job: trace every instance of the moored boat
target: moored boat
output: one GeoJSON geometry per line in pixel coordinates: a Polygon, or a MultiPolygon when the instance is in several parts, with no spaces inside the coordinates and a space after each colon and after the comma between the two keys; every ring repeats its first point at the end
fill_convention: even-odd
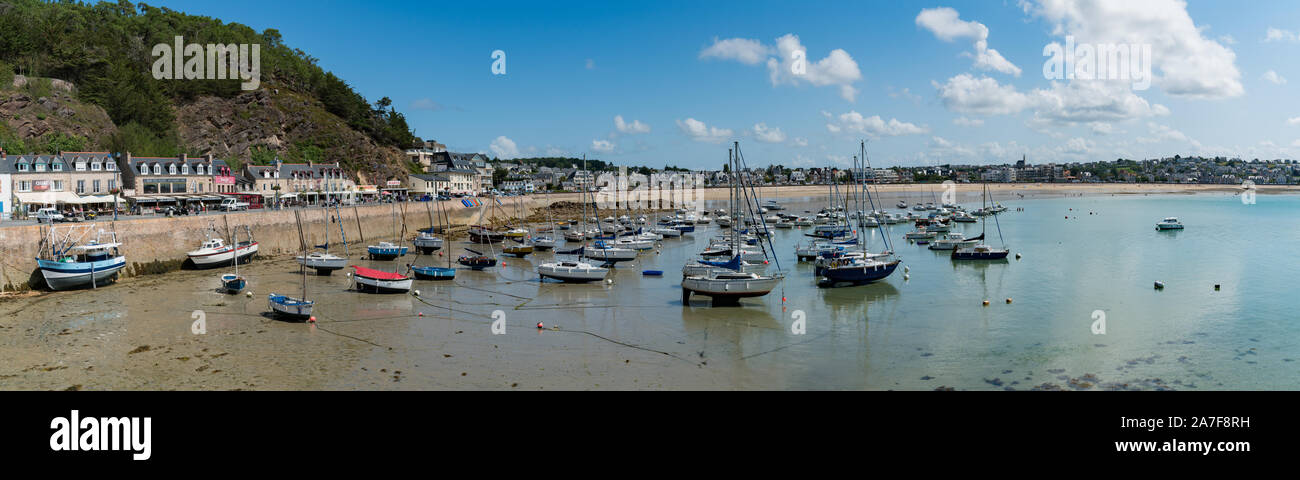
{"type": "Polygon", "coordinates": [[[410,291],[412,284],[412,278],[398,273],[382,271],[353,265],[353,280],[358,291],[369,293],[404,293],[410,291]]]}

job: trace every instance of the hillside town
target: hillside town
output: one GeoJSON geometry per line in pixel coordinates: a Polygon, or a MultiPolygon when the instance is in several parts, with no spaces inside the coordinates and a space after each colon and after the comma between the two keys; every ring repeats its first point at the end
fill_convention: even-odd
{"type": "MultiPolygon", "coordinates": [[[[359,184],[355,172],[344,171],[339,162],[288,163],[277,158],[268,165],[229,162],[212,156],[159,158],[100,152],[58,152],[51,154],[18,154],[0,151],[0,220],[39,218],[43,215],[87,218],[107,212],[181,214],[223,210],[327,204],[352,204],[398,200],[443,200],[456,197],[578,191],[591,188],[600,174],[620,168],[601,161],[602,169],[583,169],[581,160],[537,162],[532,159],[500,160],[481,153],[449,152],[444,144],[430,140],[406,151],[410,174],[359,184]]],[[[1158,159],[1032,164],[1025,158],[1001,165],[947,165],[858,169],[772,165],[741,171],[742,180],[755,185],[818,185],[856,180],[872,183],[936,183],[946,181],[962,183],[1142,183],[1291,185],[1300,180],[1300,164],[1293,160],[1267,160],[1218,157],[1186,157],[1176,156],[1158,159]]],[[[728,183],[730,170],[690,170],[678,168],[627,167],[631,173],[690,173],[702,178],[706,187],[728,183]]]]}

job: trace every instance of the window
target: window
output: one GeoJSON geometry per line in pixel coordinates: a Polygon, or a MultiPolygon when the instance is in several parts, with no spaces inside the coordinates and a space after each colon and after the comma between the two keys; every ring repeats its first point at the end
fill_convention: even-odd
{"type": "Polygon", "coordinates": [[[19,163],[18,166],[18,171],[22,172],[26,172],[29,171],[29,164],[25,163],[19,163]]]}
{"type": "Polygon", "coordinates": [[[79,160],[75,162],[75,170],[78,171],[85,171],[87,170],[87,166],[85,162],[79,160]]]}
{"type": "Polygon", "coordinates": [[[148,166],[142,163],[139,167],[139,171],[140,175],[147,175],[148,173],[148,166]]]}
{"type": "Polygon", "coordinates": [[[100,162],[95,162],[91,163],[91,170],[94,171],[101,171],[103,168],[103,164],[100,162]]]}
{"type": "Polygon", "coordinates": [[[76,193],[80,194],[84,194],[85,192],[85,180],[77,180],[76,183],[76,193]]]}
{"type": "Polygon", "coordinates": [[[182,166],[181,173],[185,175],[188,175],[190,171],[189,166],[188,164],[183,164],[182,166]]]}
{"type": "Polygon", "coordinates": [[[162,174],[161,165],[156,163],[153,166],[153,174],[157,175],[161,175],[162,174]]]}
{"type": "Polygon", "coordinates": [[[110,160],[106,161],[104,166],[106,171],[114,171],[116,167],[116,165],[114,161],[110,160]]]}
{"type": "Polygon", "coordinates": [[[35,166],[35,171],[39,172],[43,172],[47,169],[45,169],[46,165],[43,163],[36,163],[35,166]]]}
{"type": "Polygon", "coordinates": [[[63,169],[63,164],[59,162],[52,162],[51,164],[53,172],[54,171],[62,171],[63,169]]]}
{"type": "Polygon", "coordinates": [[[55,191],[63,191],[63,184],[61,180],[54,180],[52,190],[55,191]]]}
{"type": "Polygon", "coordinates": [[[32,184],[31,181],[21,180],[23,181],[19,181],[18,191],[23,192],[27,192],[31,191],[32,184]]]}
{"type": "Polygon", "coordinates": [[[174,164],[169,164],[168,167],[168,174],[171,175],[175,175],[176,173],[176,168],[174,164]]]}
{"type": "Polygon", "coordinates": [[[97,194],[101,193],[101,180],[94,180],[93,183],[93,193],[97,194]]]}
{"type": "Polygon", "coordinates": [[[201,164],[196,166],[196,172],[199,176],[204,174],[204,166],[201,164]]]}
{"type": "Polygon", "coordinates": [[[112,179],[108,180],[108,187],[109,191],[115,190],[116,188],[116,181],[115,179],[112,179]]]}

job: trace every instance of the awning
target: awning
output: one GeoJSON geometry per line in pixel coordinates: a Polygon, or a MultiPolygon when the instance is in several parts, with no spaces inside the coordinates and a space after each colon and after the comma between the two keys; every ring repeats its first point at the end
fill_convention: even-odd
{"type": "Polygon", "coordinates": [[[47,191],[43,192],[18,192],[14,194],[22,204],[39,204],[44,205],[67,204],[80,204],[80,197],[70,192],[56,192],[47,191]]]}
{"type": "Polygon", "coordinates": [[[297,194],[295,193],[286,193],[288,194],[283,194],[279,195],[280,200],[281,199],[292,199],[297,198],[297,194]]]}

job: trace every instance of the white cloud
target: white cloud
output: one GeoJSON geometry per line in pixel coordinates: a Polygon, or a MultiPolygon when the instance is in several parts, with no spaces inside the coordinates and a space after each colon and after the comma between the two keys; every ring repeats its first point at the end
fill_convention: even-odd
{"type": "Polygon", "coordinates": [[[514,158],[519,156],[519,149],[514,141],[505,136],[500,136],[491,142],[489,148],[496,158],[507,159],[514,158]]]}
{"type": "Polygon", "coordinates": [[[1153,105],[1131,91],[1124,81],[1079,81],[1067,83],[1053,82],[1049,89],[1036,89],[1029,92],[1020,92],[1010,85],[1002,85],[990,77],[976,77],[969,74],[959,74],[943,84],[932,81],[945,108],[956,113],[980,115],[1000,115],[1015,114],[1028,109],[1036,112],[1032,122],[1041,125],[1070,125],[1083,123],[1120,121],[1132,118],[1167,115],[1169,109],[1159,104],[1153,105]]]}
{"type": "Polygon", "coordinates": [[[1054,23],[1053,35],[1074,36],[1076,44],[1150,44],[1152,49],[1153,72],[1158,69],[1160,73],[1154,78],[1156,84],[1168,94],[1192,98],[1229,98],[1244,94],[1240,73],[1235,64],[1236,56],[1231,49],[1205,37],[1187,12],[1185,0],[1037,0],[1021,4],[1027,12],[1054,23]]]}
{"type": "Polygon", "coordinates": [[[600,153],[610,153],[614,151],[615,145],[614,143],[606,140],[593,140],[591,146],[591,150],[600,153]]]}
{"type": "Polygon", "coordinates": [[[1141,143],[1155,143],[1169,141],[1188,144],[1198,149],[1202,148],[1202,143],[1192,139],[1182,132],[1165,125],[1159,124],[1152,122],[1148,122],[1149,136],[1145,137],[1140,137],[1136,140],[1141,143]]]}
{"type": "Polygon", "coordinates": [[[1278,85],[1282,85],[1287,83],[1287,79],[1283,77],[1273,70],[1269,70],[1261,77],[1265,80],[1278,85]]]}
{"type": "Polygon", "coordinates": [[[909,88],[904,88],[900,90],[895,90],[891,86],[889,96],[892,98],[900,98],[905,99],[914,103],[918,103],[921,101],[921,97],[911,92],[909,88]]]}
{"type": "Polygon", "coordinates": [[[974,118],[970,118],[962,116],[953,119],[953,123],[956,125],[970,127],[981,127],[984,123],[983,119],[974,118]]]}
{"type": "Polygon", "coordinates": [[[787,137],[785,133],[781,131],[779,127],[775,127],[771,128],[767,127],[765,123],[756,123],[749,133],[754,136],[756,140],[765,143],[779,143],[785,141],[787,137]]]}
{"type": "Polygon", "coordinates": [[[621,115],[616,115],[614,119],[616,130],[621,133],[628,134],[634,134],[649,133],[651,129],[649,125],[643,123],[638,120],[634,120],[630,123],[626,123],[621,115]]]}
{"type": "Polygon", "coordinates": [[[851,85],[862,78],[859,66],[844,49],[834,49],[823,59],[813,62],[807,56],[807,50],[800,42],[799,37],[793,34],[787,34],[777,39],[777,57],[769,58],[767,64],[771,81],[774,86],[784,84],[798,85],[805,81],[814,86],[839,86],[841,97],[848,101],[852,102],[856,99],[857,89],[851,85]],[[804,52],[806,65],[802,74],[793,73],[795,52],[804,52]]]}
{"type": "Polygon", "coordinates": [[[1265,42],[1295,42],[1300,41],[1300,35],[1293,31],[1269,27],[1266,32],[1265,42]]]}
{"type": "Polygon", "coordinates": [[[689,137],[696,141],[711,143],[719,143],[732,137],[733,131],[729,129],[723,129],[708,126],[704,123],[693,118],[688,118],[684,120],[677,120],[676,122],[680,130],[689,137]]]}
{"type": "Polygon", "coordinates": [[[978,22],[961,20],[957,11],[947,7],[941,7],[930,9],[923,9],[914,20],[917,25],[928,30],[940,39],[949,42],[959,39],[967,39],[972,41],[975,51],[971,56],[975,59],[975,67],[979,69],[996,71],[1017,76],[1021,75],[1021,69],[1007,60],[996,50],[988,47],[989,30],[986,26],[978,22]]]}
{"type": "Polygon", "coordinates": [[[1064,153],[1085,154],[1091,151],[1091,144],[1083,138],[1076,137],[1070,139],[1065,143],[1063,151],[1064,153]]]}
{"type": "Polygon", "coordinates": [[[1105,122],[1093,122],[1090,126],[1092,133],[1099,135],[1108,135],[1116,132],[1114,128],[1113,124],[1105,122]]]}
{"type": "Polygon", "coordinates": [[[988,77],[977,77],[963,73],[951,78],[944,84],[932,83],[946,109],[959,113],[985,115],[1000,115],[1017,113],[1031,106],[1032,102],[1030,96],[1019,92],[1011,85],[999,85],[997,81],[988,77]]]}
{"type": "Polygon", "coordinates": [[[735,60],[748,65],[755,65],[763,61],[770,51],[769,47],[762,45],[758,40],[735,38],[720,40],[715,37],[713,45],[702,50],[699,54],[699,59],[714,58],[725,60],[735,60]]]}
{"type": "Polygon", "coordinates": [[[826,58],[814,62],[807,55],[807,49],[799,42],[799,37],[793,34],[786,34],[776,40],[775,47],[766,46],[757,40],[740,38],[720,39],[715,38],[714,43],[699,53],[699,59],[715,58],[725,60],[734,60],[747,65],[756,65],[765,59],[772,86],[809,84],[815,86],[838,86],[841,97],[853,103],[858,92],[852,84],[862,78],[858,65],[844,49],[833,49],[826,58]],[[795,73],[795,52],[803,52],[801,73],[795,73]]]}
{"type": "Polygon", "coordinates": [[[826,127],[832,133],[837,134],[843,132],[864,134],[873,137],[899,136],[928,133],[929,129],[925,127],[893,119],[886,121],[877,115],[866,117],[856,111],[852,111],[835,117],[828,112],[821,112],[828,120],[826,127]]]}
{"type": "Polygon", "coordinates": [[[1226,34],[1218,37],[1218,41],[1226,45],[1235,45],[1237,42],[1235,38],[1232,35],[1226,34]]]}
{"type": "Polygon", "coordinates": [[[797,137],[792,140],[791,145],[799,147],[808,147],[808,139],[800,137],[797,137]]]}
{"type": "Polygon", "coordinates": [[[1289,125],[1300,125],[1300,116],[1296,117],[1295,117],[1288,119],[1286,123],[1289,125]]]}

